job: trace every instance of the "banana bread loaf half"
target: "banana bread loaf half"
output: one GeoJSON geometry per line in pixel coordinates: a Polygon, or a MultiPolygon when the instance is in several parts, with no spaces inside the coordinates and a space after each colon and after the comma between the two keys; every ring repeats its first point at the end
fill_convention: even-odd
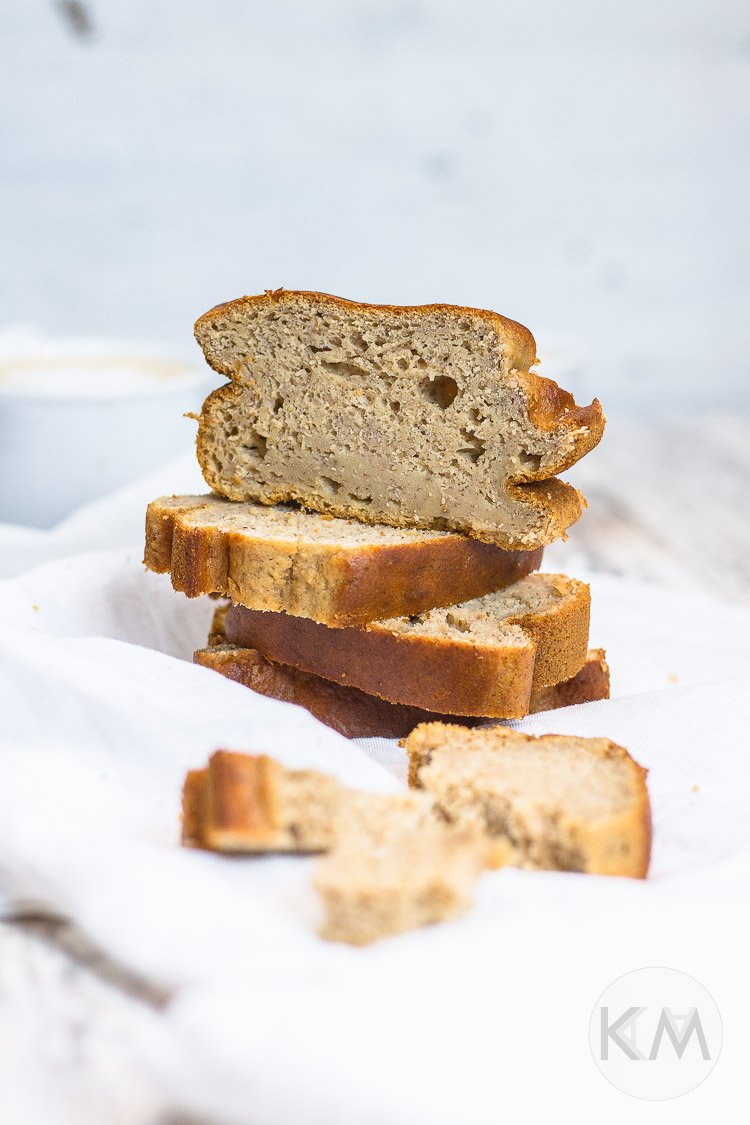
{"type": "Polygon", "coordinates": [[[557,384],[529,371],[536,362],[536,343],[526,328],[493,312],[446,305],[403,307],[360,304],[324,294],[278,290],[221,304],[198,319],[194,332],[210,366],[232,381],[210,394],[201,413],[197,443],[198,459],[210,488],[232,500],[295,501],[310,509],[373,524],[459,531],[505,548],[530,550],[554,540],[579,518],[582,501],[576,489],[554,478],[598,444],[605,424],[599,401],[581,407],[557,384]]]}

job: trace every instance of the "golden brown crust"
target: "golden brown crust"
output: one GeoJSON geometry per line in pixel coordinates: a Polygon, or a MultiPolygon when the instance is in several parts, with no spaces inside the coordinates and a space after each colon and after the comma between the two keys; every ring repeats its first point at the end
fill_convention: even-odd
{"type": "Polygon", "coordinates": [[[587,652],[590,620],[590,589],[585,583],[575,583],[571,590],[571,580],[560,575],[558,582],[560,601],[547,609],[516,615],[509,620],[523,629],[533,640],[536,648],[532,684],[532,691],[538,691],[567,679],[576,674],[582,667],[587,652]]]}
{"type": "Polygon", "coordinates": [[[183,787],[182,798],[181,829],[181,841],[183,846],[199,848],[203,846],[203,832],[202,827],[204,815],[204,807],[208,769],[194,769],[187,772],[183,787]]]}
{"type": "Polygon", "coordinates": [[[335,624],[357,624],[389,617],[409,616],[429,608],[443,607],[509,586],[542,566],[543,548],[532,551],[506,550],[466,536],[447,535],[431,545],[426,544],[419,548],[403,545],[350,554],[339,558],[340,580],[335,624]]]}
{"type": "Polygon", "coordinates": [[[560,456],[554,464],[546,464],[544,470],[534,471],[527,468],[516,479],[521,481],[545,480],[552,474],[563,472],[574,464],[597,445],[603,435],[606,422],[599,399],[595,399],[587,406],[578,406],[573,396],[552,380],[532,372],[526,372],[519,376],[525,386],[528,415],[534,425],[547,432],[568,430],[574,438],[568,453],[560,456]]]}
{"type": "Polygon", "coordinates": [[[214,644],[195,652],[194,661],[267,697],[302,706],[318,719],[348,738],[386,737],[393,738],[402,737],[427,717],[425,712],[393,704],[350,687],[346,687],[294,668],[269,661],[256,650],[225,644],[214,644]],[[409,722],[405,717],[413,713],[413,721],[409,722]]]}
{"type": "Polygon", "coordinates": [[[610,672],[604,649],[589,649],[584,667],[573,677],[560,683],[532,692],[529,713],[536,713],[610,698],[610,672]]]}
{"type": "Polygon", "coordinates": [[[585,499],[579,490],[566,482],[555,478],[542,481],[525,480],[521,482],[507,481],[506,490],[511,497],[524,502],[544,512],[547,520],[547,530],[544,537],[545,545],[559,538],[566,539],[568,529],[576,523],[586,505],[585,499]]]}
{"type": "Polygon", "coordinates": [[[303,670],[344,685],[352,685],[388,701],[451,714],[514,718],[527,714],[534,664],[534,645],[528,644],[493,650],[438,637],[405,637],[383,630],[373,631],[358,626],[334,630],[303,618],[259,612],[235,605],[227,616],[227,636],[230,643],[258,649],[267,659],[303,670]]]}
{"type": "Polygon", "coordinates": [[[289,771],[269,756],[219,750],[210,756],[207,768],[188,771],[183,788],[182,811],[182,845],[226,853],[313,852],[327,849],[332,843],[332,820],[344,790],[335,779],[312,771],[289,771]]]}
{"type": "Polygon", "coordinates": [[[214,850],[232,851],[257,850],[274,844],[281,832],[276,788],[277,764],[266,755],[254,756],[229,751],[219,750],[212,755],[209,761],[201,827],[203,845],[214,850]]]}
{"type": "Polygon", "coordinates": [[[214,613],[207,641],[207,648],[210,649],[219,646],[226,646],[226,637],[225,626],[227,613],[230,607],[228,603],[224,603],[217,606],[214,613]]]}
{"type": "MultiPolygon", "coordinates": [[[[420,723],[439,721],[445,722],[484,723],[485,719],[457,718],[389,702],[350,686],[344,686],[292,667],[267,660],[259,651],[226,644],[223,623],[227,606],[216,612],[208,646],[194,653],[194,661],[265,696],[304,707],[319,720],[348,738],[404,738],[420,723]]],[[[590,650],[584,666],[575,677],[530,695],[529,714],[609,697],[609,677],[603,650],[590,650]]]]}
{"type": "MultiPolygon", "coordinates": [[[[146,518],[145,566],[159,573],[170,573],[174,588],[192,597],[207,593],[221,594],[252,608],[307,616],[330,626],[354,625],[395,616],[407,616],[470,599],[511,585],[540,566],[543,551],[509,551],[457,534],[426,536],[424,542],[381,545],[375,535],[370,543],[347,547],[309,542],[302,549],[295,540],[254,538],[219,524],[192,525],[197,498],[187,498],[183,509],[176,498],[156,500],[149,505],[146,518]],[[267,580],[272,573],[280,576],[274,582],[267,580]]],[[[207,506],[217,502],[211,497],[205,497],[207,506]]]]}
{"type": "Polygon", "coordinates": [[[393,632],[380,622],[334,630],[308,619],[232,606],[226,617],[226,638],[234,646],[256,649],[268,659],[396,703],[439,713],[500,718],[519,718],[528,713],[531,691],[575,676],[586,660],[590,596],[587,586],[556,575],[563,597],[550,609],[508,617],[507,625],[519,625],[528,640],[502,646],[491,642],[484,645],[451,637],[393,632]]]}

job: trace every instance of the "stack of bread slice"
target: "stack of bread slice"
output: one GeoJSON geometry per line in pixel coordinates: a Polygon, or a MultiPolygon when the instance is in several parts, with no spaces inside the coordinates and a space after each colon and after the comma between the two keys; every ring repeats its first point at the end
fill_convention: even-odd
{"type": "Polygon", "coordinates": [[[444,305],[404,307],[363,305],[322,294],[279,291],[222,304],[199,319],[195,333],[210,366],[230,379],[205,402],[199,421],[198,458],[211,495],[162,498],[148,506],[145,561],[152,570],[170,574],[174,588],[192,597],[207,593],[228,599],[217,611],[211,636],[194,659],[266,695],[301,704],[345,735],[403,737],[425,719],[474,724],[605,697],[610,686],[604,652],[588,649],[590,596],[587,585],[565,575],[539,573],[543,549],[577,520],[584,502],[578,491],[554,477],[598,444],[605,424],[599,402],[580,408],[566,391],[531,371],[537,348],[528,330],[494,313],[444,305]]]}

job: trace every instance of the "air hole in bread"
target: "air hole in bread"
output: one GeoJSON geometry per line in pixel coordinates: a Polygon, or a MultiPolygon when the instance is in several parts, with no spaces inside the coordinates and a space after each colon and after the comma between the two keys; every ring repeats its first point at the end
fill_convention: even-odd
{"type": "Polygon", "coordinates": [[[522,449],[519,453],[519,462],[523,467],[534,471],[538,471],[541,464],[541,455],[533,454],[526,450],[522,449]]]}
{"type": "Polygon", "coordinates": [[[458,393],[458,386],[455,380],[448,376],[436,376],[432,378],[427,378],[421,382],[420,388],[425,398],[444,410],[452,404],[458,393]]]}
{"type": "Polygon", "coordinates": [[[396,415],[398,415],[402,404],[398,401],[390,401],[389,405],[392,411],[396,415]]]}
{"type": "Polygon", "coordinates": [[[265,458],[267,451],[267,442],[265,437],[256,431],[254,431],[249,435],[250,441],[242,446],[246,451],[257,454],[257,458],[261,460],[265,458]]]}
{"type": "Polygon", "coordinates": [[[471,625],[466,619],[449,612],[446,616],[445,620],[448,625],[462,632],[471,632],[471,625]]]}
{"type": "Polygon", "coordinates": [[[364,380],[368,379],[368,372],[354,363],[344,361],[340,362],[328,361],[323,361],[324,366],[328,372],[345,377],[349,379],[360,379],[364,380]]]}
{"type": "Polygon", "coordinates": [[[456,451],[458,456],[471,463],[476,464],[485,452],[485,443],[472,432],[464,428],[460,430],[461,436],[466,445],[460,448],[456,451]]]}
{"type": "Polygon", "coordinates": [[[275,399],[272,408],[272,413],[277,414],[284,404],[284,400],[283,396],[279,395],[275,399]]]}
{"type": "Polygon", "coordinates": [[[337,481],[332,478],[325,476],[321,476],[320,480],[323,487],[333,495],[337,494],[341,487],[341,482],[337,481]]]}

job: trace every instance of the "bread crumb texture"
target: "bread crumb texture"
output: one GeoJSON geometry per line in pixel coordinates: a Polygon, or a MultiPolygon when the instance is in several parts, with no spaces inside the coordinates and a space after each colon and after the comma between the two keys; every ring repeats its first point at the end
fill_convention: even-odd
{"type": "Polygon", "coordinates": [[[431,798],[417,805],[408,799],[409,795],[361,796],[344,813],[344,823],[340,822],[337,847],[317,862],[313,881],[324,907],[324,921],[319,934],[327,940],[361,945],[424,925],[456,918],[472,905],[475,883],[486,862],[481,835],[472,829],[457,828],[436,818],[431,798]]]}

